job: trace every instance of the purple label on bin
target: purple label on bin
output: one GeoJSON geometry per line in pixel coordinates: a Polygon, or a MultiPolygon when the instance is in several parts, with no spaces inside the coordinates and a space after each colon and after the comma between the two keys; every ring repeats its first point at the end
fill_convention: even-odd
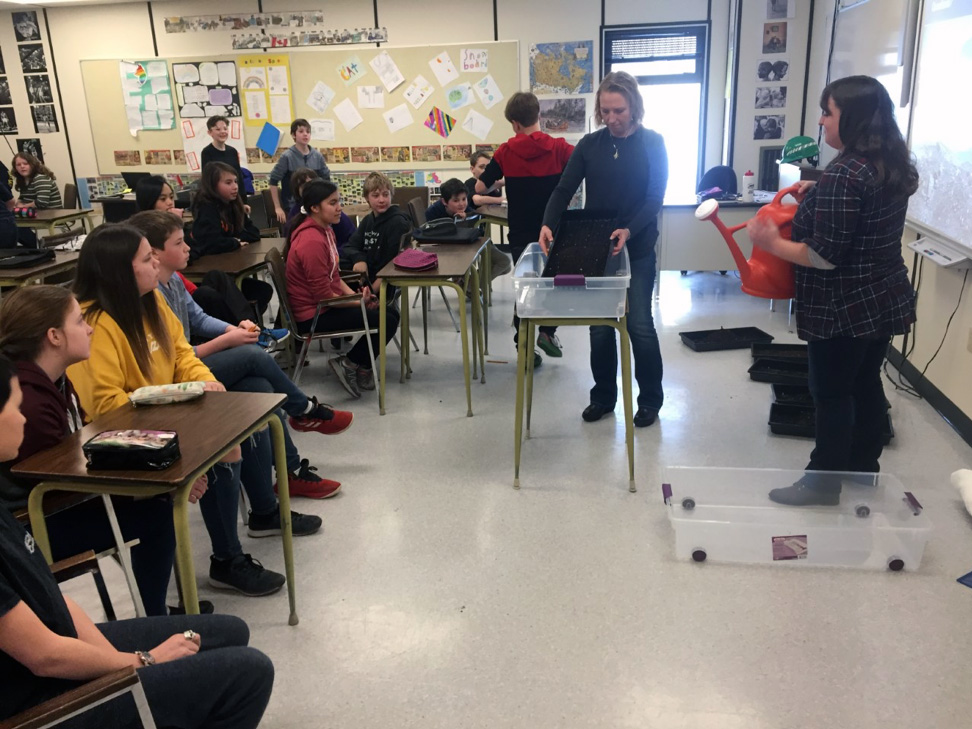
{"type": "Polygon", "coordinates": [[[772,541],[773,561],[800,559],[807,559],[808,543],[807,535],[792,535],[790,536],[780,536],[772,537],[772,541]]]}
{"type": "Polygon", "coordinates": [[[905,492],[904,499],[909,506],[912,510],[912,511],[915,516],[921,515],[920,514],[923,509],[922,505],[920,504],[911,492],[905,492]]]}
{"type": "Polygon", "coordinates": [[[581,287],[585,286],[586,280],[584,275],[578,274],[561,274],[554,276],[554,286],[557,287],[566,286],[581,287]]]}
{"type": "Polygon", "coordinates": [[[662,486],[663,497],[664,503],[668,503],[672,496],[672,489],[670,484],[664,483],[662,486]]]}

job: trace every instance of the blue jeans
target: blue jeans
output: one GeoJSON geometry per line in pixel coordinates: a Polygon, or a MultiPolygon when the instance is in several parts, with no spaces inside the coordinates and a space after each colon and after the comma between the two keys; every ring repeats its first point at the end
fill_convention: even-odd
{"type": "MultiPolygon", "coordinates": [[[[656,256],[653,248],[649,255],[630,262],[631,268],[631,278],[628,296],[627,330],[629,335],[634,363],[634,372],[639,388],[637,406],[660,409],[664,398],[662,384],[663,367],[659,343],[652,316],[652,295],[656,272],[656,256]]],[[[590,342],[591,346],[590,363],[595,384],[590,393],[590,403],[612,410],[617,402],[618,386],[617,381],[618,359],[616,330],[612,327],[598,326],[590,328],[590,342]]]]}

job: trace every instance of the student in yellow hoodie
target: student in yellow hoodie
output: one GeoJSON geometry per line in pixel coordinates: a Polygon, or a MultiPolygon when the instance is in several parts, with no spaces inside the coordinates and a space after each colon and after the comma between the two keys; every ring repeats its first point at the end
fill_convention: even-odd
{"type": "MultiPolygon", "coordinates": [[[[98,226],[86,239],[80,252],[74,290],[92,330],[90,358],[69,367],[67,373],[89,419],[129,403],[129,394],[141,386],[203,381],[210,392],[226,390],[197,357],[183,335],[182,325],[157,290],[159,264],[149,243],[136,228],[122,224],[98,226]]],[[[252,537],[279,534],[279,507],[272,489],[272,466],[269,435],[265,430],[242,444],[243,462],[218,465],[209,474],[209,492],[198,502],[213,546],[209,581],[212,586],[253,596],[271,594],[284,586],[284,576],[266,569],[242,550],[236,527],[236,508],[240,484],[246,488],[252,507],[247,531],[252,537]]],[[[321,529],[321,518],[292,512],[293,534],[309,535],[321,529]]]]}

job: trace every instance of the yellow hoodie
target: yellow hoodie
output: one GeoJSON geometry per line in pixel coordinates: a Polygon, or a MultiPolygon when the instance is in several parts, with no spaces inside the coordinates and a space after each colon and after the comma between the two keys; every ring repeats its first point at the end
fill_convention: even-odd
{"type": "MultiPolygon", "coordinates": [[[[94,323],[89,359],[68,367],[67,374],[77,393],[86,415],[90,419],[129,403],[128,396],[139,387],[197,381],[215,381],[213,374],[196,356],[184,335],[182,325],[157,289],[154,293],[162,320],[173,339],[173,357],[168,357],[146,325],[146,332],[152,367],[148,378],[141,372],[129,341],[113,318],[105,312],[100,313],[94,323]]],[[[87,305],[82,302],[82,309],[87,310],[87,305]]]]}

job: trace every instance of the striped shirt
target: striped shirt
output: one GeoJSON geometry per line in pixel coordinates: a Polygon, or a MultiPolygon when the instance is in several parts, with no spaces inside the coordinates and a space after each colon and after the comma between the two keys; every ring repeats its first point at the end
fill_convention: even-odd
{"type": "Polygon", "coordinates": [[[905,333],[915,320],[915,297],[901,253],[901,240],[908,205],[907,197],[892,197],[884,185],[876,184],[876,168],[863,156],[848,154],[839,158],[829,166],[818,183],[809,190],[793,221],[792,240],[805,243],[822,258],[836,267],[829,270],[796,266],[796,308],[798,335],[806,341],[843,337],[877,339],[905,333]]]}
{"type": "Polygon", "coordinates": [[[63,204],[60,191],[55,180],[45,174],[38,174],[34,178],[20,194],[20,200],[24,202],[35,202],[37,209],[63,208],[63,204]]]}

